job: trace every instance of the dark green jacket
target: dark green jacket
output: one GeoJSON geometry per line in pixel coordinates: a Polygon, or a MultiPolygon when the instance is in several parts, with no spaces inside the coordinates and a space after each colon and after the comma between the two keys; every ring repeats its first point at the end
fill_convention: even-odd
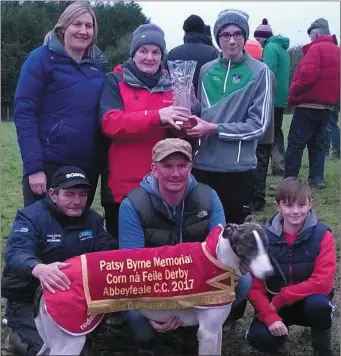
{"type": "Polygon", "coordinates": [[[287,103],[289,91],[290,67],[290,58],[289,54],[287,50],[290,43],[289,38],[279,35],[273,36],[263,43],[263,57],[262,61],[267,65],[274,74],[276,79],[275,103],[275,107],[283,108],[287,107],[287,103]]]}

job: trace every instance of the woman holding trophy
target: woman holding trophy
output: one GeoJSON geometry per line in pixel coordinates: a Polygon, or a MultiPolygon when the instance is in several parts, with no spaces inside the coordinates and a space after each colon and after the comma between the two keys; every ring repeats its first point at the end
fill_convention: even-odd
{"type": "MultiPolygon", "coordinates": [[[[163,30],[154,24],[145,24],[140,26],[134,31],[130,49],[130,59],[115,67],[113,71],[106,75],[100,102],[100,110],[101,126],[103,134],[111,139],[111,143],[108,155],[109,175],[108,180],[108,190],[112,196],[112,204],[106,206],[106,221],[110,221],[112,227],[109,232],[117,237],[118,229],[118,215],[120,202],[129,191],[137,187],[144,176],[150,172],[151,166],[152,149],[157,142],[167,137],[170,127],[179,132],[188,119],[191,113],[189,108],[174,105],[172,80],[168,72],[163,68],[162,61],[166,47],[163,30]]],[[[197,105],[197,100],[192,97],[193,107],[197,105]]]]}

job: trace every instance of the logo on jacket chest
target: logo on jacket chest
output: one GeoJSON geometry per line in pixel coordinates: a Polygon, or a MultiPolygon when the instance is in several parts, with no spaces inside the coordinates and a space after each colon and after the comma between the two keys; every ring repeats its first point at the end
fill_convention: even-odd
{"type": "Polygon", "coordinates": [[[238,74],[233,74],[232,79],[232,84],[239,84],[242,78],[242,76],[238,74]]]}
{"type": "Polygon", "coordinates": [[[48,234],[46,235],[47,239],[46,242],[50,243],[54,243],[61,242],[61,239],[62,235],[60,234],[48,234]]]}
{"type": "Polygon", "coordinates": [[[79,237],[80,241],[87,240],[87,239],[91,239],[93,236],[92,230],[87,230],[83,231],[79,233],[79,237]]]}

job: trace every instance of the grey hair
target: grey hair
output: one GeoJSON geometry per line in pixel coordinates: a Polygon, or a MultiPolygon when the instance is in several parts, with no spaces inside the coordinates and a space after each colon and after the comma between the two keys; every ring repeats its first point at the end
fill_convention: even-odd
{"type": "Polygon", "coordinates": [[[318,37],[328,35],[330,35],[329,30],[328,28],[314,28],[316,29],[312,29],[310,33],[310,37],[313,33],[314,34],[318,37]]]}
{"type": "Polygon", "coordinates": [[[62,30],[70,26],[75,19],[85,13],[90,13],[93,19],[93,28],[94,32],[92,41],[84,53],[85,57],[95,58],[95,48],[97,40],[98,32],[98,26],[95,14],[90,4],[85,2],[75,2],[68,6],[60,16],[56,24],[53,29],[47,33],[44,39],[44,45],[47,44],[51,36],[55,35],[64,47],[64,35],[62,30]]]}

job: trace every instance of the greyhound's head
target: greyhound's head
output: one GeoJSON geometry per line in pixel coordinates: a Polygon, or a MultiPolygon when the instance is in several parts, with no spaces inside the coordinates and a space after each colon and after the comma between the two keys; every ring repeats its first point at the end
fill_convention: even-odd
{"type": "Polygon", "coordinates": [[[229,266],[237,265],[241,262],[248,265],[254,276],[260,279],[264,279],[274,272],[267,253],[268,243],[266,232],[259,224],[253,221],[249,221],[242,224],[227,224],[222,235],[223,239],[219,245],[220,252],[219,254],[222,262],[229,266]]]}

